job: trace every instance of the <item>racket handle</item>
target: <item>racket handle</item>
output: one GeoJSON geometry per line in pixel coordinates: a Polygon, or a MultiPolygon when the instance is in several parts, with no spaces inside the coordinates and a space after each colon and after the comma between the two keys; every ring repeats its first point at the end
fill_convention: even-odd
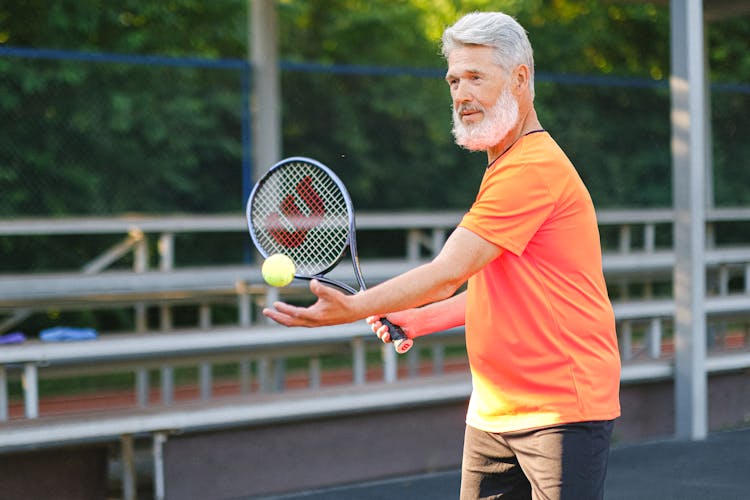
{"type": "Polygon", "coordinates": [[[413,345],[413,339],[406,336],[401,327],[384,318],[380,318],[381,323],[388,327],[391,340],[397,353],[403,354],[409,351],[413,345]]]}

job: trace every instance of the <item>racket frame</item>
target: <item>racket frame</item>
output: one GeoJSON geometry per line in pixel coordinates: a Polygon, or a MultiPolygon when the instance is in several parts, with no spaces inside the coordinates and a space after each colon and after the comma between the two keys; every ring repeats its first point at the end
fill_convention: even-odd
{"type": "MultiPolygon", "coordinates": [[[[278,162],[269,169],[254,186],[248,199],[246,210],[246,217],[250,235],[254,245],[264,259],[270,256],[263,247],[256,233],[252,215],[253,201],[257,193],[276,170],[283,168],[292,163],[306,163],[323,171],[334,183],[341,193],[345,203],[348,217],[349,232],[347,238],[349,251],[355,278],[359,287],[359,291],[344,282],[328,278],[324,275],[334,269],[342,260],[346,252],[346,244],[341,250],[338,258],[333,260],[326,268],[313,275],[294,274],[294,278],[309,281],[314,279],[352,295],[367,289],[360,266],[356,238],[356,220],[352,201],[347,189],[338,176],[327,166],[311,158],[299,156],[285,158],[278,162]]],[[[392,323],[385,318],[381,318],[381,322],[387,325],[396,351],[400,353],[406,353],[412,346],[414,341],[405,335],[399,326],[392,323]]]]}

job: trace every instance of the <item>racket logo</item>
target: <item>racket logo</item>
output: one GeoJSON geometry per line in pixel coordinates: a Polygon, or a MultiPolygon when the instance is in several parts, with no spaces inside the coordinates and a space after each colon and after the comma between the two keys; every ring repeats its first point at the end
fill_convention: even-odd
{"type": "Polygon", "coordinates": [[[325,207],[323,199],[313,186],[313,180],[311,176],[306,176],[294,187],[299,198],[289,193],[281,202],[278,211],[269,213],[266,218],[266,225],[269,229],[270,236],[280,245],[286,248],[296,248],[302,245],[306,239],[309,230],[319,225],[325,216],[325,207]],[[308,210],[299,207],[298,198],[305,204],[308,210]]]}

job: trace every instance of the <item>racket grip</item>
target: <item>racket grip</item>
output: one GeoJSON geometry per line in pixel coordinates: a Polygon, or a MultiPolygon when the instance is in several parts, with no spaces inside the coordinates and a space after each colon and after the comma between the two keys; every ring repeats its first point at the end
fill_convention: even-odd
{"type": "Polygon", "coordinates": [[[381,323],[388,327],[391,340],[397,353],[403,354],[409,351],[413,345],[413,339],[406,336],[401,327],[384,318],[380,318],[381,323]]]}

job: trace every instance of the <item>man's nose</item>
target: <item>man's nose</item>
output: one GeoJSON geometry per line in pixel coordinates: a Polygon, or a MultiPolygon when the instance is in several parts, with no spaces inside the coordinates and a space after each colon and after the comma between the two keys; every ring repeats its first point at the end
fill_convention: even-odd
{"type": "Polygon", "coordinates": [[[458,104],[471,101],[472,100],[472,96],[470,92],[466,83],[462,81],[459,81],[454,89],[453,96],[454,102],[458,104]]]}

